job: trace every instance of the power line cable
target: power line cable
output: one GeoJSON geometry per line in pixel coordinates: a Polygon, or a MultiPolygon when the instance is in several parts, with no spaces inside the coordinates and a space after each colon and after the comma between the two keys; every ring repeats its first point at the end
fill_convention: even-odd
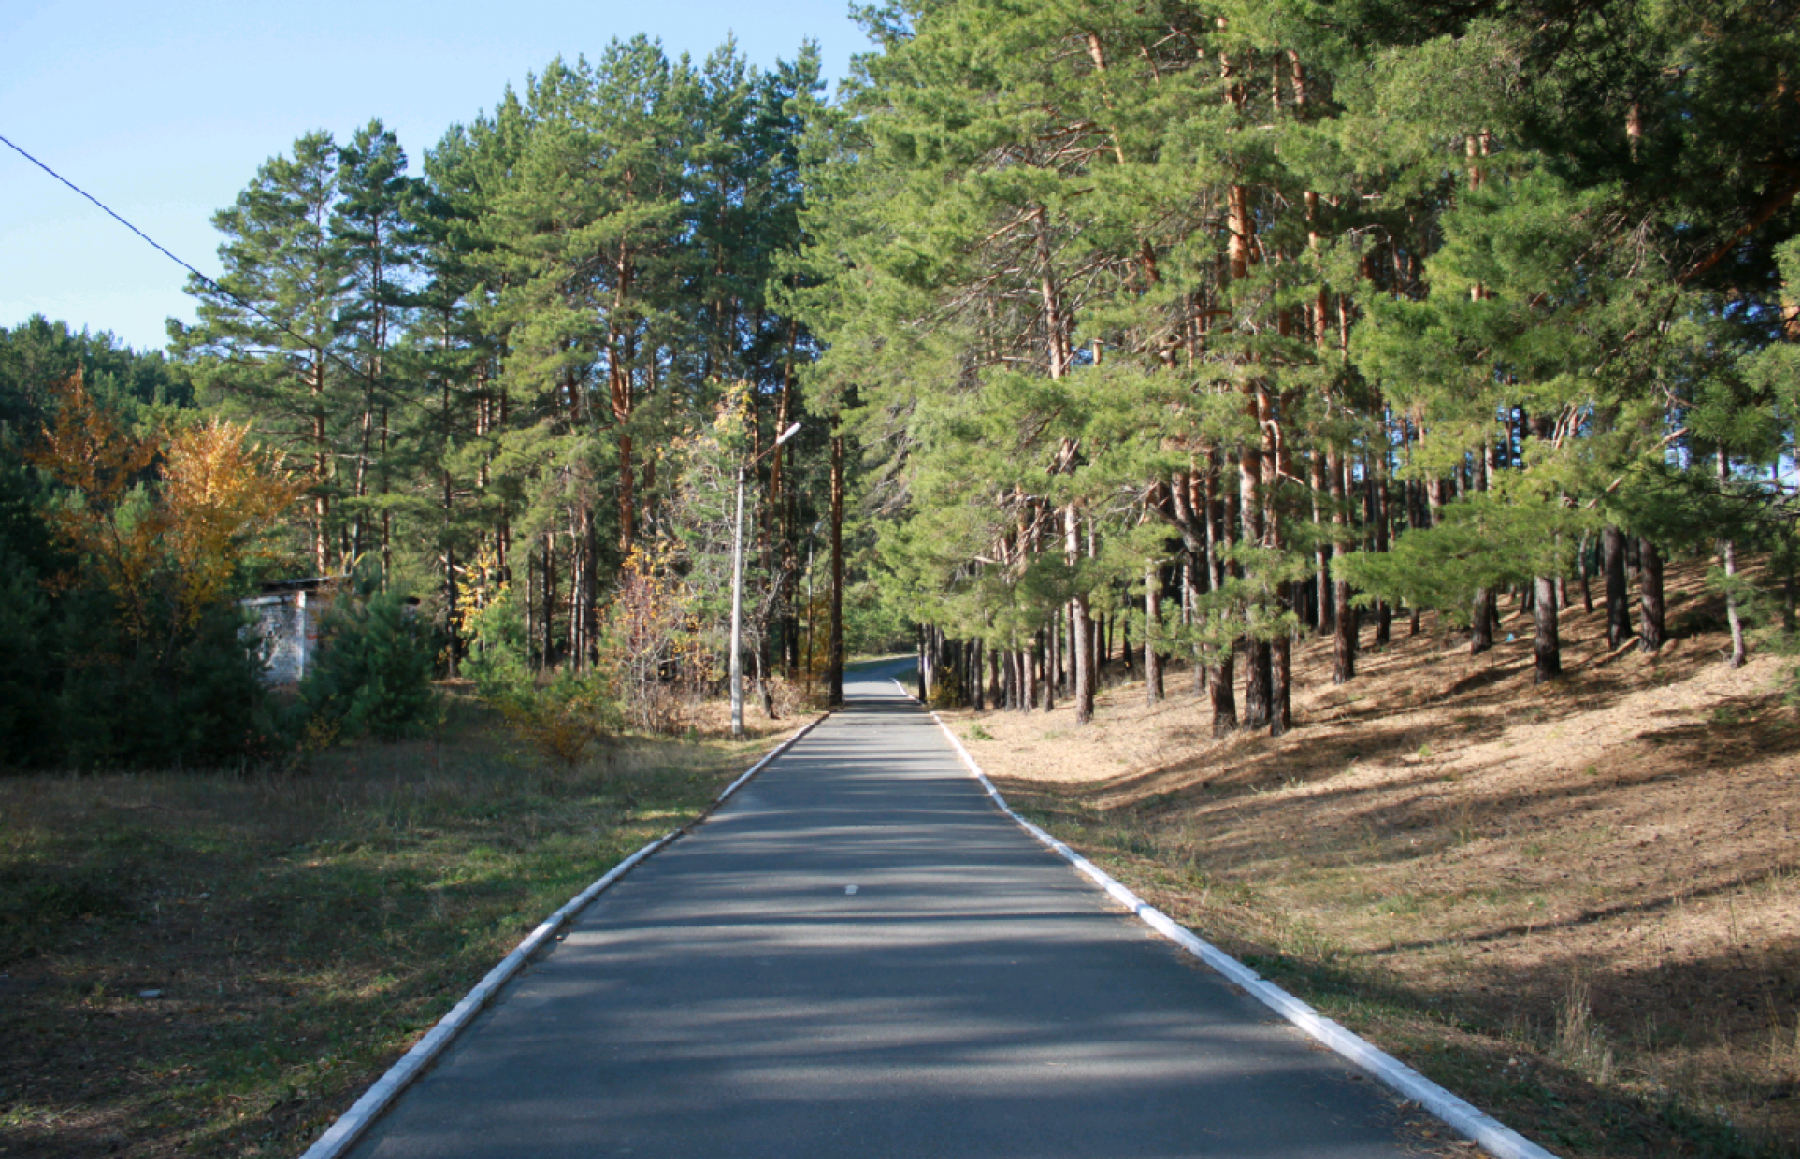
{"type": "Polygon", "coordinates": [[[304,346],[315,349],[356,376],[372,378],[372,374],[352,364],[331,350],[321,347],[203,273],[170,251],[98,199],[1,134],[0,141],[58,181],[97,207],[168,258],[192,274],[210,288],[298,341],[304,346]]]}
{"type": "MultiPolygon", "coordinates": [[[[99,208],[157,250],[216,290],[251,310],[256,309],[237,297],[157,242],[109,207],[1,134],[0,141],[58,181],[99,208]]],[[[280,324],[256,311],[260,316],[279,326],[280,324]]]]}

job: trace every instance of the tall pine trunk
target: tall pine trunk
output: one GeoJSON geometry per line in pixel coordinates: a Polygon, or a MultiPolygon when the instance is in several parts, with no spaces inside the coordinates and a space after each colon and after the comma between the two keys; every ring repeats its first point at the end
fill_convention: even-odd
{"type": "MultiPolygon", "coordinates": [[[[1202,593],[1218,591],[1224,575],[1224,549],[1229,543],[1229,525],[1225,512],[1225,505],[1218,496],[1219,465],[1216,453],[1209,450],[1206,456],[1206,465],[1199,478],[1199,517],[1204,525],[1205,545],[1204,557],[1195,562],[1202,564],[1204,569],[1199,576],[1190,577],[1197,581],[1189,594],[1197,600],[1202,593]],[[1197,582],[1203,578],[1204,586],[1197,582]]],[[[1216,671],[1202,662],[1200,650],[1195,649],[1194,678],[1196,696],[1203,691],[1216,671]]],[[[1232,700],[1232,723],[1235,728],[1235,700],[1232,700]]]]}
{"type": "Polygon", "coordinates": [[[1212,734],[1216,739],[1228,736],[1237,729],[1238,723],[1234,692],[1235,653],[1229,646],[1216,649],[1214,661],[1208,674],[1208,684],[1212,714],[1212,734]]]}
{"type": "MultiPolygon", "coordinates": [[[[1332,635],[1334,624],[1334,601],[1330,567],[1333,550],[1330,543],[1321,542],[1315,551],[1315,627],[1317,636],[1322,639],[1332,635]]],[[[1323,524],[1327,517],[1323,500],[1327,494],[1325,456],[1316,450],[1311,458],[1311,476],[1313,520],[1314,524],[1323,524]]]]}
{"type": "MultiPolygon", "coordinates": [[[[1735,589],[1735,579],[1738,573],[1737,548],[1735,540],[1726,538],[1719,540],[1719,551],[1726,585],[1725,600],[1728,623],[1730,628],[1732,647],[1728,662],[1732,669],[1741,668],[1747,659],[1747,647],[1742,619],[1735,589]]],[[[1721,445],[1718,462],[1718,477],[1722,485],[1729,481],[1729,461],[1725,448],[1721,445]]]]}
{"type": "Polygon", "coordinates": [[[543,668],[548,669],[554,667],[558,660],[554,625],[556,610],[557,571],[555,553],[555,534],[546,532],[543,543],[542,622],[541,663],[543,668]]]}
{"type": "MultiPolygon", "coordinates": [[[[1262,457],[1263,476],[1260,496],[1265,508],[1262,516],[1264,545],[1278,557],[1286,547],[1276,502],[1279,479],[1282,474],[1291,474],[1291,466],[1285,459],[1279,434],[1282,419],[1277,400],[1265,389],[1259,388],[1257,396],[1263,438],[1262,457]]],[[[1272,737],[1285,735],[1291,724],[1291,657],[1292,635],[1284,631],[1265,644],[1269,661],[1269,692],[1268,723],[1272,737]]],[[[1285,609],[1292,601],[1292,584],[1283,578],[1277,582],[1275,598],[1278,609],[1285,609]]]]}
{"type": "MultiPolygon", "coordinates": [[[[1245,663],[1245,688],[1242,723],[1247,729],[1270,724],[1273,710],[1272,659],[1270,642],[1246,633],[1242,640],[1245,663]]],[[[1260,443],[1246,442],[1241,453],[1239,487],[1239,496],[1242,542],[1258,546],[1264,538],[1264,517],[1261,485],[1264,459],[1260,443]]],[[[1253,417],[1260,417],[1254,394],[1251,403],[1253,417]]],[[[1253,610],[1247,614],[1253,619],[1257,613],[1253,610]]]]}
{"type": "Polygon", "coordinates": [[[1726,609],[1731,638],[1731,650],[1728,660],[1729,666],[1734,669],[1742,667],[1747,658],[1747,646],[1743,621],[1735,591],[1731,585],[1739,573],[1737,555],[1737,546],[1734,539],[1721,539],[1719,549],[1726,585],[1726,609]]]}
{"type": "MultiPolygon", "coordinates": [[[[1234,689],[1236,660],[1235,643],[1225,642],[1212,646],[1206,681],[1212,709],[1212,730],[1214,737],[1224,737],[1236,730],[1239,724],[1234,689]]],[[[1222,572],[1228,565],[1226,559],[1237,531],[1237,522],[1232,517],[1230,497],[1236,493],[1228,489],[1222,503],[1224,510],[1218,522],[1217,558],[1222,572]]],[[[1223,636],[1224,618],[1221,613],[1215,617],[1212,625],[1215,637],[1223,636]]],[[[1213,476],[1210,471],[1207,476],[1209,501],[1212,494],[1213,476]]]]}
{"type": "MultiPolygon", "coordinates": [[[[1094,699],[1094,635],[1087,592],[1079,592],[1070,600],[1070,647],[1073,671],[1072,694],[1077,724],[1086,725],[1092,718],[1094,699]]],[[[1067,556],[1073,564],[1081,555],[1080,518],[1076,504],[1070,503],[1064,513],[1067,556]]]]}
{"type": "MultiPolygon", "coordinates": [[[[1358,614],[1351,604],[1351,590],[1348,581],[1337,578],[1333,584],[1333,624],[1334,656],[1333,683],[1344,684],[1354,678],[1358,638],[1358,614]]],[[[1335,451],[1328,452],[1327,471],[1333,508],[1332,519],[1337,535],[1333,547],[1334,559],[1348,555],[1348,513],[1345,505],[1348,488],[1347,462],[1335,451]]]]}
{"type": "Polygon", "coordinates": [[[1071,694],[1074,701],[1076,724],[1085,725],[1091,721],[1094,701],[1094,679],[1093,626],[1089,611],[1088,596],[1084,593],[1076,595],[1071,602],[1071,650],[1073,654],[1073,686],[1071,694]]]}
{"type": "Polygon", "coordinates": [[[1617,526],[1609,525],[1602,530],[1601,548],[1607,623],[1607,642],[1609,650],[1619,648],[1631,635],[1631,619],[1625,567],[1626,546],[1624,533],[1617,526]]]}
{"type": "Polygon", "coordinates": [[[1156,560],[1146,560],[1145,579],[1145,622],[1144,663],[1146,698],[1147,705],[1154,706],[1164,697],[1162,659],[1159,653],[1161,602],[1161,572],[1156,560]]]}
{"type": "Polygon", "coordinates": [[[843,547],[844,466],[843,459],[843,437],[835,431],[837,421],[834,416],[830,452],[830,521],[831,583],[828,659],[829,672],[828,707],[841,707],[844,702],[844,670],[843,588],[844,570],[843,547]]]}
{"type": "Polygon", "coordinates": [[[310,386],[312,401],[310,437],[313,446],[314,526],[314,559],[317,576],[323,577],[330,574],[329,550],[330,499],[326,489],[331,462],[326,423],[325,398],[325,370],[322,350],[314,350],[310,386]]]}
{"type": "Polygon", "coordinates": [[[1642,563],[1640,575],[1639,628],[1639,647],[1642,652],[1653,654],[1659,651],[1665,639],[1665,613],[1663,560],[1657,546],[1647,538],[1640,538],[1640,556],[1642,563]]]}
{"type": "Polygon", "coordinates": [[[1494,626],[1493,594],[1490,589],[1482,588],[1476,591],[1473,602],[1471,624],[1470,655],[1478,655],[1493,648],[1494,626]]]}
{"type": "Polygon", "coordinates": [[[1558,623],[1558,609],[1554,576],[1538,576],[1535,581],[1535,592],[1533,604],[1534,624],[1534,683],[1543,683],[1558,678],[1562,672],[1558,623]]]}
{"type": "MultiPolygon", "coordinates": [[[[1378,454],[1372,482],[1373,496],[1372,512],[1374,551],[1386,553],[1390,547],[1390,475],[1388,455],[1385,450],[1378,454]]],[[[1376,647],[1384,647],[1391,642],[1393,614],[1393,604],[1384,597],[1376,606],[1376,627],[1374,640],[1376,647]]],[[[1386,431],[1386,420],[1384,416],[1382,430],[1386,431]]]]}

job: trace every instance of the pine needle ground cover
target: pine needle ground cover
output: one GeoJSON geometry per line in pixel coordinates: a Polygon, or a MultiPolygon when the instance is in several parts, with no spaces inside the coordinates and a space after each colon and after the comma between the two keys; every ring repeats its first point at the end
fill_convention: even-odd
{"type": "Polygon", "coordinates": [[[1207,708],[1183,673],[1162,705],[1146,708],[1141,682],[1117,683],[1101,699],[1092,725],[1077,728],[1071,711],[954,713],[945,718],[1014,804],[1187,926],[1463,1096],[1570,1159],[1681,1155],[1800,1155],[1800,722],[1774,686],[1781,661],[1763,657],[1734,672],[1723,663],[1722,610],[1691,571],[1672,574],[1674,638],[1654,662],[1634,649],[1604,650],[1604,622],[1577,607],[1565,616],[1568,676],[1534,689],[1529,617],[1508,611],[1495,654],[1469,658],[1465,636],[1439,638],[1429,616],[1420,635],[1370,654],[1354,682],[1332,686],[1330,640],[1295,650],[1297,728],[1281,740],[1249,734],[1212,741],[1207,708]]]}
{"type": "Polygon", "coordinates": [[[0,1156],[295,1156],[537,923],[634,850],[696,817],[720,790],[804,716],[771,723],[751,713],[748,740],[730,743],[702,720],[687,740],[619,739],[572,767],[508,743],[488,720],[470,720],[432,740],[334,750],[285,775],[179,774],[0,778],[0,1118],[0,1156]]]}

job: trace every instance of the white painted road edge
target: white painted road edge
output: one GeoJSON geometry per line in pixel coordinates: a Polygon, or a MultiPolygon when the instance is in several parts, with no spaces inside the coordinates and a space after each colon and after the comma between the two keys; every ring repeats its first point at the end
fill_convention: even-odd
{"type": "MultiPolygon", "coordinates": [[[[1323,1015],[1198,936],[1140,898],[1078,852],[1013,811],[948,725],[935,711],[931,713],[963,761],[996,805],[1031,835],[1057,853],[1155,931],[1188,951],[1316,1040],[1443,1121],[1450,1128],[1499,1159],[1558,1159],[1553,1153],[1532,1142],[1323,1015]]],[[[901,684],[902,693],[917,701],[901,684]]]]}
{"type": "MultiPolygon", "coordinates": [[[[645,845],[593,883],[539,925],[420,1040],[304,1153],[301,1159],[335,1159],[354,1144],[407,1086],[422,1073],[537,951],[553,938],[566,922],[646,858],[675,840],[683,831],[678,829],[645,845]]],[[[767,754],[716,797],[714,807],[726,801],[762,769],[814,729],[826,717],[822,714],[767,754]]]]}

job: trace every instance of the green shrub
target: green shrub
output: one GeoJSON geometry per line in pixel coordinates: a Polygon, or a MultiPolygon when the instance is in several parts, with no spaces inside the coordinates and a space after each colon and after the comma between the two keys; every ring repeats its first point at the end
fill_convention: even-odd
{"type": "Polygon", "coordinates": [[[436,660],[431,629],[415,615],[409,602],[395,590],[381,591],[374,575],[360,572],[349,590],[336,601],[321,623],[318,652],[299,686],[299,699],[307,718],[306,731],[346,738],[370,736],[392,739],[419,732],[436,719],[437,701],[432,682],[436,660]]]}
{"type": "Polygon", "coordinates": [[[54,747],[57,735],[52,677],[53,660],[48,635],[50,623],[50,604],[39,584],[36,571],[9,552],[4,542],[0,542],[0,767],[27,767],[43,763],[54,747]]]}
{"type": "Polygon", "coordinates": [[[486,606],[466,614],[462,624],[471,644],[460,671],[472,681],[479,696],[503,716],[512,732],[545,759],[571,768],[580,763],[591,747],[622,726],[622,708],[612,686],[615,682],[598,673],[560,672],[542,679],[530,670],[525,623],[508,590],[486,606]]]}
{"type": "Polygon", "coordinates": [[[508,690],[492,701],[515,733],[543,757],[572,768],[579,763],[592,745],[599,743],[620,725],[621,711],[617,698],[612,695],[606,681],[597,674],[563,672],[545,685],[508,690]]]}
{"type": "Polygon", "coordinates": [[[184,623],[173,614],[154,631],[141,634],[126,632],[111,600],[101,592],[68,593],[62,598],[56,639],[61,655],[55,761],[76,768],[159,768],[229,764],[262,752],[267,725],[262,717],[268,700],[259,658],[246,648],[240,634],[245,617],[234,604],[208,608],[195,623],[184,623]]]}
{"type": "Polygon", "coordinates": [[[961,707],[966,701],[962,676],[956,669],[944,667],[935,674],[930,693],[930,707],[937,709],[948,709],[961,707]]]}
{"type": "Polygon", "coordinates": [[[485,700],[495,703],[508,696],[528,692],[534,683],[529,664],[525,622],[508,589],[485,607],[465,613],[463,624],[470,645],[461,665],[461,673],[472,681],[478,694],[485,700]]]}
{"type": "Polygon", "coordinates": [[[266,750],[268,692],[261,678],[261,664],[239,638],[245,617],[232,603],[209,607],[191,621],[159,601],[145,604],[152,617],[141,632],[129,631],[115,599],[98,590],[65,590],[50,598],[35,570],[0,544],[0,768],[158,768],[231,764],[266,750]]]}

